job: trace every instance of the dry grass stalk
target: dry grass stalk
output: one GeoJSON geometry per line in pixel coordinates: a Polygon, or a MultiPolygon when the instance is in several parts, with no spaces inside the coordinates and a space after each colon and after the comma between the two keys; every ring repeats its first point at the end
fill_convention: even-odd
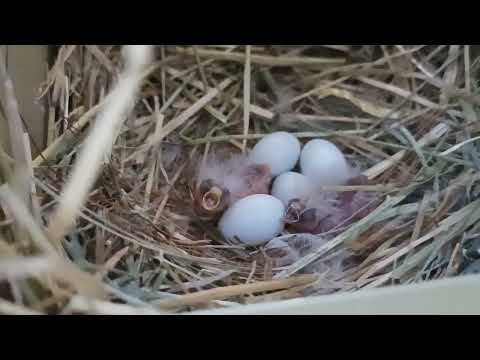
{"type": "Polygon", "coordinates": [[[75,123],[70,127],[68,131],[64,132],[61,136],[57,137],[42,153],[37,156],[33,162],[34,167],[41,166],[45,162],[49,162],[53,160],[54,156],[66,150],[66,147],[70,145],[78,136],[78,135],[82,130],[101,109],[103,104],[104,103],[100,103],[93,107],[88,111],[75,123]]]}
{"type": "Polygon", "coordinates": [[[205,303],[214,300],[220,300],[240,295],[279,290],[313,283],[318,279],[318,275],[309,274],[286,279],[266,281],[264,282],[236,285],[212,289],[186,295],[172,299],[166,299],[159,302],[158,307],[165,309],[171,309],[186,306],[192,306],[205,303]]]}
{"type": "MultiPolygon", "coordinates": [[[[251,103],[249,109],[251,113],[261,117],[269,120],[273,119],[275,114],[269,110],[265,109],[251,103]]],[[[191,81],[189,79],[185,82],[190,84],[201,91],[205,91],[203,83],[199,81],[191,81]]],[[[176,77],[180,76],[180,72],[172,68],[167,68],[166,72],[173,76],[171,77],[176,77]]],[[[232,98],[231,100],[233,104],[238,106],[242,105],[242,100],[238,98],[232,98]]],[[[209,110],[208,104],[206,107],[206,110],[209,110]]]]}
{"type": "Polygon", "coordinates": [[[74,286],[82,293],[97,298],[102,298],[104,294],[102,287],[92,276],[83,272],[77,268],[71,263],[61,258],[57,253],[54,247],[49,241],[44,233],[43,229],[37,224],[20,198],[5,185],[0,186],[0,199],[4,205],[8,206],[16,221],[25,228],[33,242],[39,250],[46,256],[34,258],[35,257],[27,258],[19,257],[15,259],[9,257],[0,263],[0,277],[7,275],[8,279],[16,276],[25,277],[26,275],[35,276],[40,275],[43,271],[74,286]]]}
{"type": "MultiPolygon", "coordinates": [[[[245,62],[243,92],[244,92],[243,115],[243,119],[244,129],[243,133],[246,137],[248,134],[250,122],[250,96],[251,82],[250,84],[251,76],[251,46],[246,44],[246,49],[245,62]]],[[[247,143],[245,138],[242,143],[242,149],[245,153],[247,143]]]]}
{"type": "MultiPolygon", "coordinates": [[[[321,58],[295,57],[291,56],[285,57],[276,57],[261,55],[257,55],[253,54],[251,58],[252,63],[260,65],[275,66],[322,66],[334,64],[341,64],[345,62],[345,58],[321,58]]],[[[197,49],[197,54],[203,57],[207,58],[207,57],[219,60],[223,60],[241,62],[245,62],[246,54],[238,53],[230,53],[219,51],[211,50],[197,49]]],[[[177,53],[184,55],[195,56],[195,51],[191,49],[176,48],[177,53]]]]}
{"type": "MultiPolygon", "coordinates": [[[[387,159],[379,163],[362,173],[370,179],[374,179],[381,174],[400,161],[400,160],[408,153],[404,150],[398,152],[394,155],[387,159]]],[[[439,124],[438,126],[432,129],[432,130],[419,140],[417,144],[422,147],[428,145],[437,140],[441,138],[449,129],[447,125],[443,124],[439,124]]]]}
{"type": "Polygon", "coordinates": [[[203,97],[194,104],[187,109],[178,116],[167,123],[158,134],[151,138],[150,143],[152,145],[158,143],[167,136],[173,131],[184,124],[193,116],[217,96],[220,92],[228,87],[232,83],[232,79],[226,79],[216,88],[210,89],[203,97]]]}
{"type": "Polygon", "coordinates": [[[110,152],[115,139],[115,135],[133,106],[135,100],[135,96],[142,79],[140,72],[150,60],[149,48],[133,46],[131,49],[127,48],[126,57],[127,67],[123,78],[120,78],[115,88],[110,95],[108,102],[97,120],[90,136],[86,139],[85,148],[77,162],[69,182],[66,186],[61,196],[58,207],[50,222],[48,230],[49,235],[55,243],[59,242],[74,224],[76,217],[90,190],[100,169],[104,156],[110,152]]]}

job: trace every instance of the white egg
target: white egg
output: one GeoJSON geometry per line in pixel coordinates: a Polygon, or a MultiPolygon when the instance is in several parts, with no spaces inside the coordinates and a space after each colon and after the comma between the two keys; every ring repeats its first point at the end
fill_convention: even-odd
{"type": "Polygon", "coordinates": [[[275,197],[281,200],[286,207],[292,199],[305,199],[311,194],[312,188],[311,184],[309,180],[305,175],[295,172],[288,172],[280,175],[274,180],[272,187],[271,194],[275,197]]]}
{"type": "Polygon", "coordinates": [[[320,139],[316,139],[310,141],[304,146],[300,156],[300,165],[302,173],[309,178],[313,185],[318,186],[334,186],[344,184],[349,178],[351,173],[351,169],[342,152],[332,143],[326,140],[320,139]]]}
{"type": "Polygon", "coordinates": [[[249,246],[255,246],[260,245],[269,241],[274,237],[282,232],[284,228],[284,219],[285,208],[280,200],[270,195],[262,194],[254,194],[246,197],[236,202],[229,208],[224,213],[219,222],[219,229],[225,239],[232,240],[237,239],[249,246]]]}
{"type": "Polygon", "coordinates": [[[264,137],[255,145],[250,154],[250,158],[253,162],[267,164],[270,168],[273,177],[278,175],[294,168],[300,155],[301,145],[298,139],[288,132],[274,132],[264,137]]]}

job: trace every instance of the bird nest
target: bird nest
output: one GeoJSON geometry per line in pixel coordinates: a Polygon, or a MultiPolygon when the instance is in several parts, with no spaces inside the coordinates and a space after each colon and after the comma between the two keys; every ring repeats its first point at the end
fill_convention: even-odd
{"type": "MultiPolygon", "coordinates": [[[[6,86],[1,105],[11,125],[12,156],[1,150],[0,223],[0,312],[8,313],[160,314],[249,304],[425,281],[461,274],[469,264],[466,249],[479,231],[478,167],[480,163],[475,139],[478,129],[477,62],[474,47],[450,45],[345,46],[341,45],[269,46],[218,45],[206,46],[155,46],[153,59],[124,59],[120,46],[66,45],[58,47],[40,96],[49,107],[47,148],[36,159],[30,159],[29,145],[21,131],[14,93],[6,86]],[[336,187],[328,191],[376,193],[377,203],[369,212],[327,234],[285,232],[264,246],[249,247],[223,239],[215,223],[198,216],[194,210],[196,169],[210,154],[240,154],[273,131],[289,131],[302,142],[321,137],[335,143],[369,180],[368,184],[336,187]]],[[[8,79],[3,66],[2,77],[8,79]]]]}

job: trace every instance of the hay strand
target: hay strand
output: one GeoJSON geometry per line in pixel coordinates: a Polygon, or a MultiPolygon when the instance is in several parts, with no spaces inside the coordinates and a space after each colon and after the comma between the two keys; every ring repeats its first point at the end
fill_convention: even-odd
{"type": "Polygon", "coordinates": [[[149,47],[133,46],[126,50],[126,68],[124,77],[120,78],[105,107],[97,120],[90,136],[86,139],[85,148],[77,162],[69,182],[62,193],[58,207],[50,222],[48,229],[49,236],[55,243],[59,242],[74,224],[77,215],[87,196],[100,169],[104,156],[110,152],[115,139],[115,135],[133,106],[138,88],[142,79],[140,72],[150,60],[149,47]]]}

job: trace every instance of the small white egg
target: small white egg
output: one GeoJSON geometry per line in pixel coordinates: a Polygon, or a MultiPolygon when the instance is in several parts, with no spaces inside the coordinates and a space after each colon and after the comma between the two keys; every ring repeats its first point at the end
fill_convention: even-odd
{"type": "Polygon", "coordinates": [[[309,180],[305,175],[295,172],[288,172],[280,175],[274,180],[272,187],[271,194],[275,197],[281,200],[286,207],[292,199],[305,199],[311,194],[312,188],[311,184],[309,180]]]}
{"type": "Polygon", "coordinates": [[[250,154],[250,158],[254,163],[267,164],[270,168],[273,177],[290,170],[294,168],[299,158],[301,149],[301,145],[298,139],[288,132],[274,132],[264,137],[255,145],[250,154]]]}
{"type": "Polygon", "coordinates": [[[316,139],[308,142],[304,147],[300,156],[300,162],[301,172],[310,179],[313,185],[318,186],[335,186],[344,184],[350,176],[351,170],[342,152],[332,143],[326,140],[320,139],[316,139]]]}
{"type": "Polygon", "coordinates": [[[256,194],[248,196],[237,201],[229,208],[224,213],[219,222],[219,229],[225,239],[232,240],[236,239],[249,246],[256,246],[267,242],[283,231],[284,227],[284,220],[285,208],[280,200],[270,195],[262,194],[256,194]]]}

